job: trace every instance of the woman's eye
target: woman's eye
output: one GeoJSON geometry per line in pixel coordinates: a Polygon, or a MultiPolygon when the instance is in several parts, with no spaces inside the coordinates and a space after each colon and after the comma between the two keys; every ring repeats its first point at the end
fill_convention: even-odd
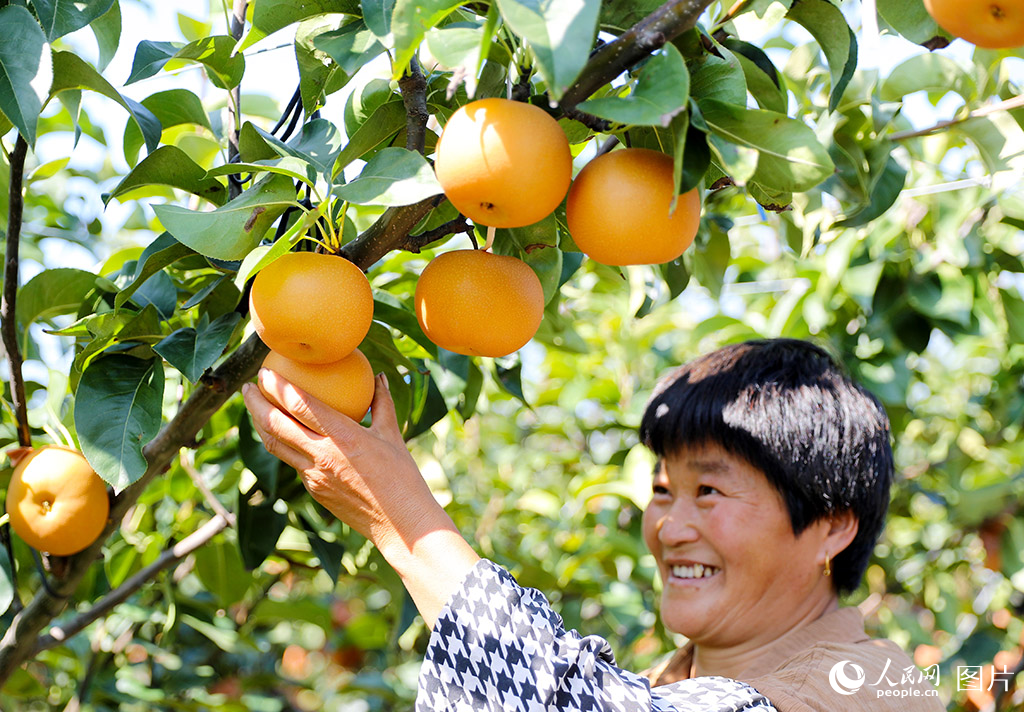
{"type": "Polygon", "coordinates": [[[716,494],[720,494],[720,491],[716,488],[712,486],[708,485],[700,485],[698,488],[698,496],[716,494]]]}
{"type": "Polygon", "coordinates": [[[652,487],[652,491],[654,495],[669,495],[669,489],[663,485],[655,483],[652,487]]]}

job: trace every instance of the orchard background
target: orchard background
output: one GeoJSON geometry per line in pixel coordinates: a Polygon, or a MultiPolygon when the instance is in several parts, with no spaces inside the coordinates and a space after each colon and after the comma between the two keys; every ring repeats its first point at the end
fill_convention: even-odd
{"type": "MultiPolygon", "coordinates": [[[[655,568],[639,533],[652,462],[634,435],[647,394],[665,368],[725,343],[761,336],[807,337],[825,345],[883,400],[893,421],[898,475],[889,524],[862,587],[849,600],[866,611],[871,629],[909,649],[920,667],[937,663],[950,710],[1018,709],[1024,635],[1024,294],[1024,100],[1024,54],[950,42],[917,0],[795,0],[579,2],[400,0],[243,0],[177,13],[177,24],[138,21],[157,6],[116,0],[0,0],[0,133],[2,144],[0,227],[5,231],[3,445],[74,443],[111,487],[111,520],[98,542],[71,558],[39,557],[4,526],[0,566],[0,708],[7,710],[408,710],[427,633],[398,580],[372,548],[313,502],[292,472],[261,449],[237,394],[267,352],[248,326],[246,288],[255,270],[283,251],[318,247],[301,235],[333,228],[374,287],[376,321],[361,348],[390,380],[409,445],[438,497],[479,551],[549,595],[568,626],[609,637],[624,668],[642,669],[677,644],[656,620],[655,568]],[[421,333],[411,307],[416,277],[433,254],[468,245],[473,228],[444,199],[428,165],[441,125],[470,96],[528,100],[560,119],[579,167],[616,143],[654,148],[674,157],[680,189],[701,186],[705,209],[697,240],[681,259],[663,266],[612,268],[582,257],[565,229],[564,207],[534,226],[497,231],[494,251],[524,258],[540,277],[548,304],[537,338],[513,357],[470,358],[438,350],[421,333]],[[268,53],[299,79],[291,102],[276,73],[250,69],[268,53]],[[979,666],[985,676],[978,690],[958,690],[959,667],[979,666]],[[990,686],[993,664],[1011,679],[990,686]]],[[[0,494],[12,473],[4,455],[0,494]]]]}

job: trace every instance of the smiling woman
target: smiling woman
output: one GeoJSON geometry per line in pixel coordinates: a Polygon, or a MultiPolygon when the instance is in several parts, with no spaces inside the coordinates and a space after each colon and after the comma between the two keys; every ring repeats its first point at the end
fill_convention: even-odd
{"type": "Polygon", "coordinates": [[[420,678],[416,710],[723,710],[799,712],[862,710],[933,712],[943,709],[936,692],[897,645],[867,638],[858,609],[839,607],[839,594],[857,587],[884,521],[893,469],[888,420],[877,399],[844,376],[825,351],[804,342],[782,339],[731,345],[688,364],[663,379],[647,406],[639,434],[659,458],[653,481],[653,497],[644,517],[644,537],[658,563],[663,584],[662,617],[667,628],[687,636],[691,642],[658,668],[640,676],[617,667],[607,641],[567,630],[539,591],[521,588],[505,570],[478,557],[431,495],[402,441],[385,379],[378,379],[369,429],[337,413],[264,369],[259,387],[247,386],[244,397],[267,448],[300,471],[311,494],[334,514],[373,541],[400,576],[432,632],[420,678]]]}

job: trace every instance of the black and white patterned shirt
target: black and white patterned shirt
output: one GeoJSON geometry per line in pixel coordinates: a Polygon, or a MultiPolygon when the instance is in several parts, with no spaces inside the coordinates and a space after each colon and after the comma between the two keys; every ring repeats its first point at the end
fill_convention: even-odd
{"type": "Polygon", "coordinates": [[[565,631],[562,620],[538,590],[521,588],[507,571],[487,560],[479,561],[446,605],[433,629],[419,679],[415,712],[776,712],[776,708],[762,695],[745,683],[721,677],[699,677],[652,689],[646,679],[617,667],[609,643],[598,636],[581,637],[574,631],[565,631]]]}

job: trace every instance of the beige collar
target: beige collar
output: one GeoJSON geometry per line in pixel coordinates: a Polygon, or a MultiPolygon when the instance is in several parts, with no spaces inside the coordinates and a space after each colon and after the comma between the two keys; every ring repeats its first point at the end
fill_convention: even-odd
{"type": "MultiPolygon", "coordinates": [[[[753,679],[777,670],[789,659],[822,642],[837,643],[855,643],[869,640],[864,629],[863,618],[857,607],[838,608],[825,614],[810,624],[784,635],[767,648],[761,657],[742,672],[738,679],[753,679]]],[[[688,643],[663,663],[645,673],[653,685],[663,685],[689,678],[693,659],[693,643],[688,643]]]]}

